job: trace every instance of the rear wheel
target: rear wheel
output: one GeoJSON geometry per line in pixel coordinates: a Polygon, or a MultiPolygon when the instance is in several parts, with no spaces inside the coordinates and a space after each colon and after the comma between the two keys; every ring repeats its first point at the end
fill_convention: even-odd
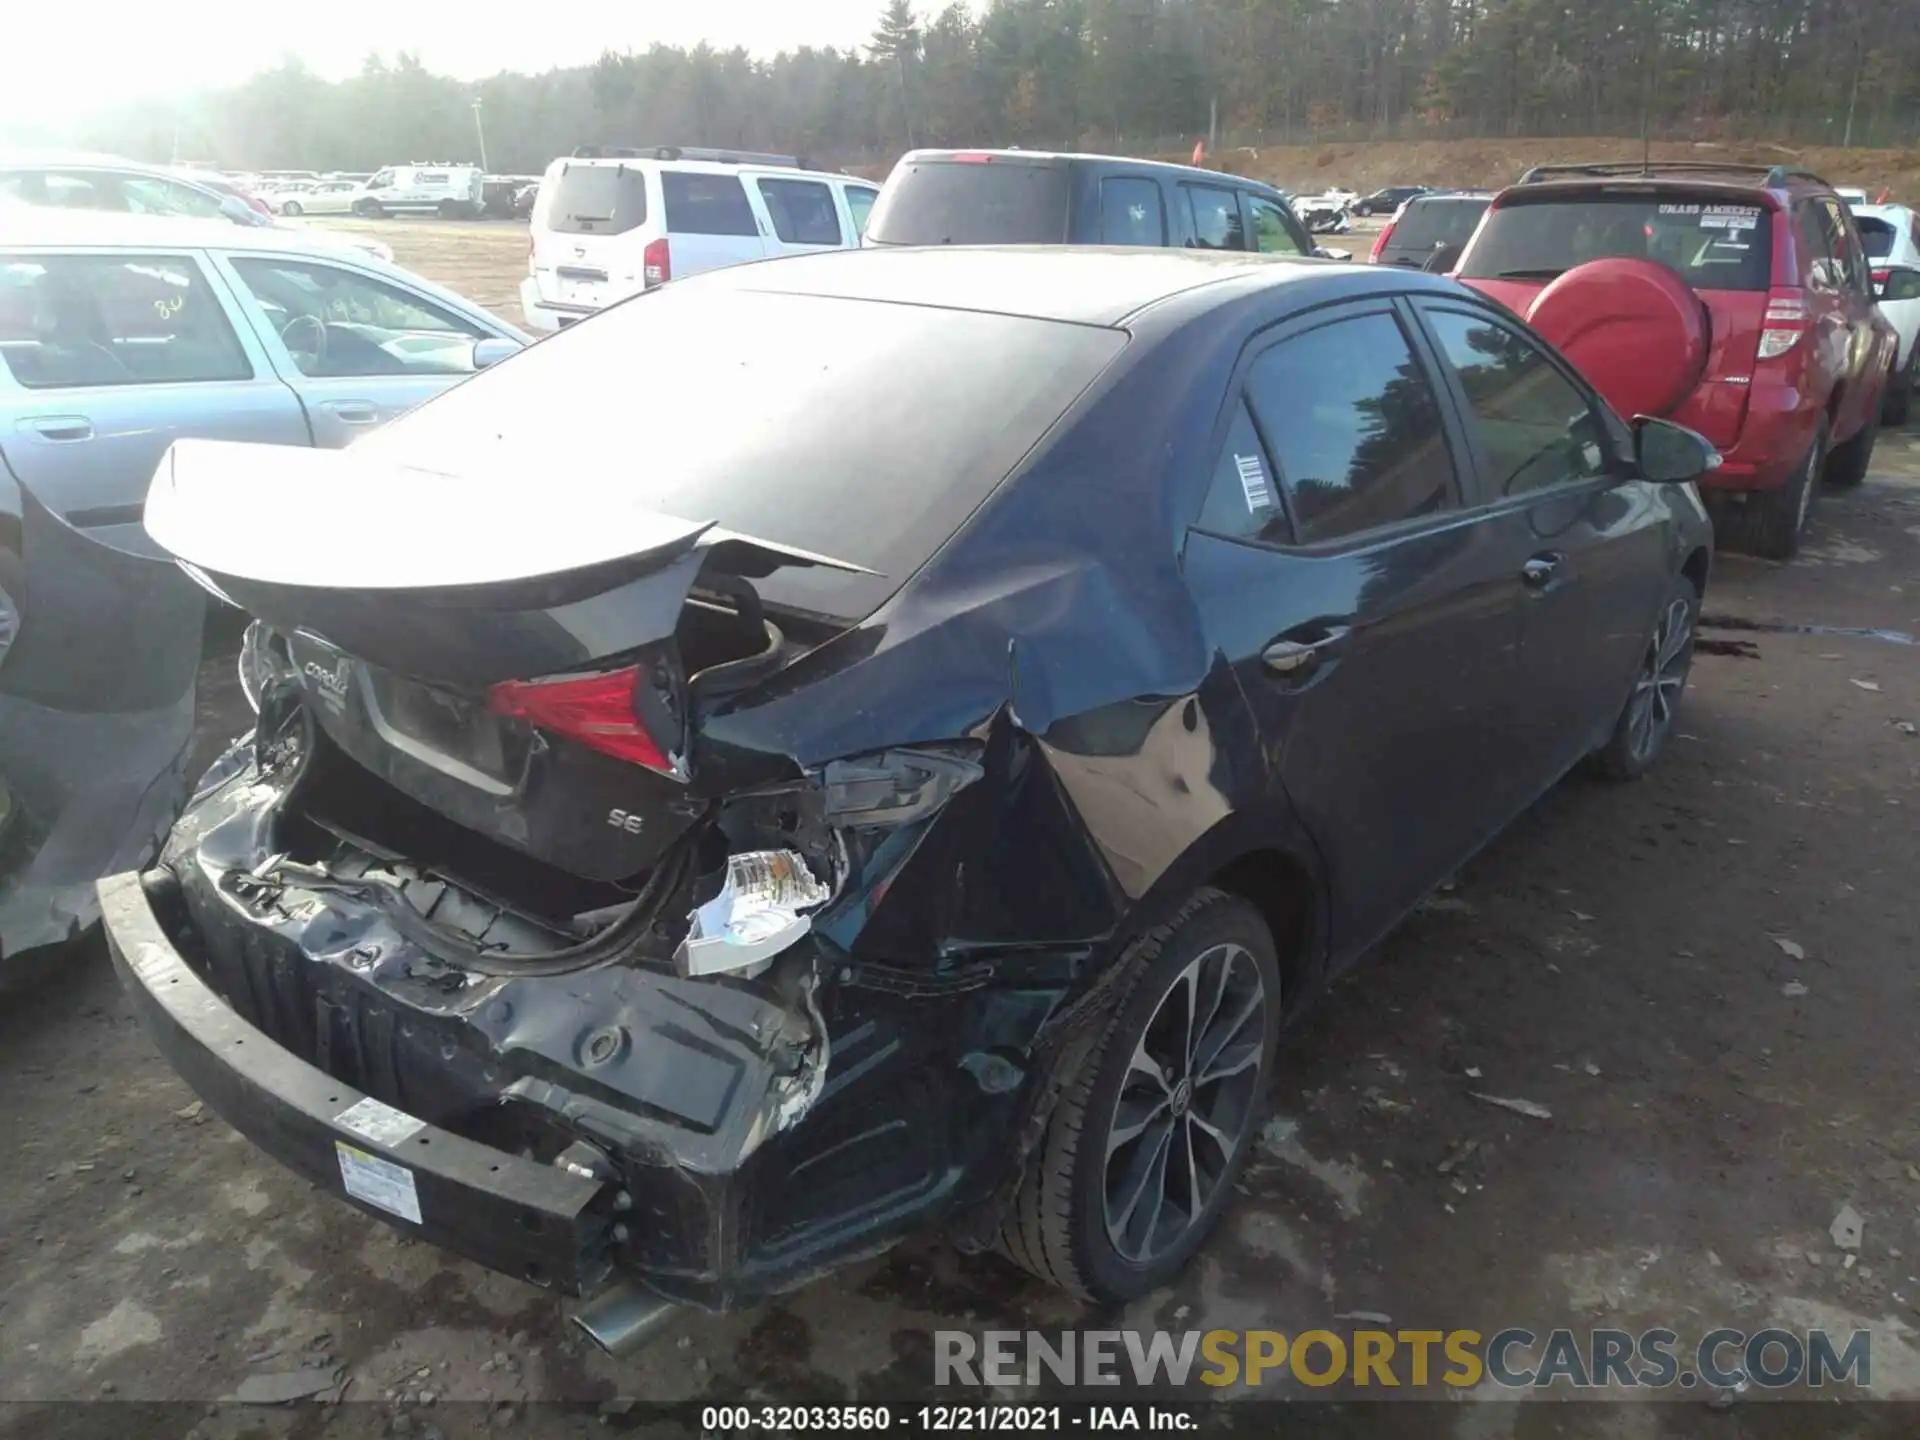
{"type": "Polygon", "coordinates": [[[353,209],[354,214],[363,218],[379,218],[385,215],[384,207],[376,200],[368,198],[355,202],[353,209]]]}
{"type": "Polygon", "coordinates": [[[1649,770],[1669,740],[1691,666],[1697,617],[1701,598],[1690,580],[1680,575],[1673,583],[1649,639],[1631,693],[1607,745],[1595,755],[1598,770],[1607,777],[1622,780],[1637,779],[1649,770]]]}
{"type": "Polygon", "coordinates": [[[1132,971],[1128,988],[1095,1048],[1059,1100],[1001,1228],[998,1248],[1018,1265],[1084,1299],[1108,1304],[1135,1298],[1167,1282],[1198,1250],[1230,1193],[1252,1140],[1268,1086],[1281,1012],[1281,979],[1272,937],[1257,911],[1245,900],[1205,888],[1169,924],[1150,933],[1120,962],[1132,971]]]}
{"type": "Polygon", "coordinates": [[[1877,440],[1878,426],[1870,415],[1850,440],[1834,448],[1826,463],[1823,478],[1826,485],[1839,489],[1853,488],[1862,483],[1866,477],[1877,440]]]}
{"type": "Polygon", "coordinates": [[[281,206],[281,215],[289,217],[298,217],[304,212],[298,201],[288,200],[281,206]]]}
{"type": "Polygon", "coordinates": [[[464,210],[460,203],[452,200],[442,200],[437,207],[437,213],[441,219],[457,219],[462,217],[464,210]]]}
{"type": "Polygon", "coordinates": [[[1789,560],[1796,552],[1819,485],[1827,450],[1828,422],[1822,417],[1808,451],[1795,468],[1787,482],[1774,490],[1751,493],[1744,505],[1714,504],[1713,513],[1717,547],[1776,560],[1789,560]]]}

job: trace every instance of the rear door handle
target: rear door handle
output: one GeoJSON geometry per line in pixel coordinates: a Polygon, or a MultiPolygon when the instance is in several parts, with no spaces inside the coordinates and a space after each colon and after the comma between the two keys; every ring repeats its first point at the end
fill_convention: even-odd
{"type": "Polygon", "coordinates": [[[1269,644],[1262,652],[1262,662],[1269,672],[1284,677],[1297,677],[1311,672],[1342,648],[1351,629],[1345,625],[1321,626],[1304,627],[1288,632],[1269,644]]]}
{"type": "Polygon", "coordinates": [[[1557,577],[1564,559],[1563,555],[1557,552],[1547,552],[1530,558],[1523,566],[1521,573],[1522,582],[1531,590],[1542,591],[1548,588],[1557,577]]]}
{"type": "Polygon", "coordinates": [[[344,424],[358,426],[376,424],[379,420],[379,412],[371,402],[358,400],[325,401],[321,408],[344,424]]]}
{"type": "Polygon", "coordinates": [[[94,433],[90,418],[80,415],[35,417],[21,422],[21,427],[48,440],[65,442],[80,441],[91,439],[94,433]]]}

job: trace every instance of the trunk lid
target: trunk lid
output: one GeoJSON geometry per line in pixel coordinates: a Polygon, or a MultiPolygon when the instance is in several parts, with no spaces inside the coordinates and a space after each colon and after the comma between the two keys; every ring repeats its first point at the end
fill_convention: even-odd
{"type": "MultiPolygon", "coordinates": [[[[766,617],[751,581],[786,565],[858,568],[612,499],[589,526],[565,507],[533,504],[523,490],[480,475],[436,474],[360,453],[183,440],[167,453],[147,502],[148,532],[202,582],[273,628],[280,642],[265,662],[300,687],[306,707],[333,747],[425,809],[574,876],[616,883],[645,873],[706,808],[697,741],[700,708],[806,649],[766,617]],[[658,760],[638,762],[621,747],[635,735],[658,760]]],[[[389,834],[359,836],[395,853],[418,854],[417,827],[396,809],[389,834]]]]}
{"type": "Polygon", "coordinates": [[[662,232],[663,225],[651,224],[647,177],[642,169],[623,162],[575,159],[559,163],[559,173],[543,184],[532,229],[531,272],[542,299],[562,305],[599,309],[645,286],[642,265],[646,236],[662,232]]]}

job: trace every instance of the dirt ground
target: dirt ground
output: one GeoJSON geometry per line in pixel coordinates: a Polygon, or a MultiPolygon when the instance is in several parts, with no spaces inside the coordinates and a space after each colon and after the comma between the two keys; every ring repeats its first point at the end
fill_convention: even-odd
{"type": "MultiPolygon", "coordinates": [[[[992,1258],[962,1259],[931,1238],[856,1266],[758,1311],[688,1318],[676,1335],[618,1362],[573,1338],[556,1298],[413,1243],[286,1173],[199,1106],[146,1041],[97,946],[76,953],[63,979],[0,1017],[0,1427],[27,1433],[276,1437],[576,1433],[626,1427],[620,1396],[736,1403],[925,1396],[934,1328],[1055,1330],[1078,1324],[1299,1331],[1359,1310],[1417,1329],[1590,1326],[1873,1328],[1873,1393],[1920,1401],[1920,1157],[1915,1030],[1920,737],[1920,459],[1920,432],[1886,434],[1869,484],[1820,501],[1805,555],[1786,568],[1728,558],[1718,565],[1679,736],[1657,773],[1635,786],[1569,779],[1296,1023],[1284,1040],[1271,1125],[1217,1238],[1175,1286],[1120,1315],[1095,1318],[992,1258]],[[346,1367],[345,1404],[268,1409],[216,1406],[249,1376],[321,1361],[346,1367]],[[1864,1240],[1850,1265],[1828,1228],[1848,1202],[1865,1218],[1864,1240]],[[1521,1116],[1472,1098],[1471,1091],[1534,1101],[1552,1118],[1521,1116]]],[[[1496,1440],[1760,1433],[1817,1436],[1914,1434],[1912,1409],[1744,1401],[1725,1416],[1691,1395],[1680,1405],[1475,1404],[1347,1407],[1348,1430],[1496,1440]]],[[[524,227],[383,224],[402,260],[505,310],[524,227]]],[[[203,670],[201,731],[207,753],[247,723],[226,652],[203,670]]]]}

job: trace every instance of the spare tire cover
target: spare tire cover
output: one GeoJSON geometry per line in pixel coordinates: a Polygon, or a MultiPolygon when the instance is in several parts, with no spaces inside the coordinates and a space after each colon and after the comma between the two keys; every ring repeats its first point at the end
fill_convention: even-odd
{"type": "Polygon", "coordinates": [[[1668,415],[1688,397],[1704,374],[1709,348],[1709,322],[1702,302],[1676,271],[1656,261],[1609,257],[1567,270],[1537,295],[1524,317],[1568,358],[1623,417],[1668,415]]]}

